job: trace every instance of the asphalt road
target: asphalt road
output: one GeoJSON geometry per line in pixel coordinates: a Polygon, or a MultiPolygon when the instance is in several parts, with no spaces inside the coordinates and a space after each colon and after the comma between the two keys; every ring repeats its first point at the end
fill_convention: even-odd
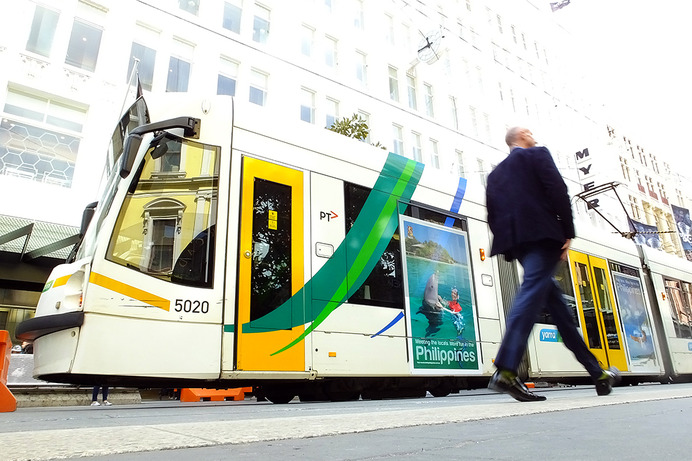
{"type": "Polygon", "coordinates": [[[303,403],[295,401],[283,406],[249,400],[242,402],[206,402],[190,404],[176,402],[147,402],[133,406],[28,408],[0,415],[0,460],[39,460],[81,457],[103,460],[241,460],[248,459],[361,460],[387,459],[436,460],[441,458],[479,460],[580,459],[599,460],[635,458],[692,459],[687,441],[692,411],[692,384],[656,385],[617,388],[610,396],[597,397],[592,387],[562,388],[538,391],[549,397],[545,402],[519,403],[504,395],[469,390],[449,397],[336,403],[303,403]]]}

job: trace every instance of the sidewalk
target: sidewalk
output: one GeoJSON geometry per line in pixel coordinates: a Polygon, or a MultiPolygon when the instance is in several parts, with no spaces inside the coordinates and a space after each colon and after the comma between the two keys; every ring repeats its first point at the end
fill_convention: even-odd
{"type": "MultiPolygon", "coordinates": [[[[545,391],[548,401],[524,403],[517,402],[505,395],[492,393],[459,395],[450,397],[384,401],[363,401],[338,404],[308,404],[297,402],[288,405],[250,404],[246,402],[228,403],[205,405],[175,405],[173,410],[160,411],[160,404],[152,404],[151,408],[133,407],[109,407],[102,412],[81,408],[69,420],[70,425],[76,424],[74,418],[84,418],[84,425],[63,429],[55,428],[33,431],[0,432],[0,445],[3,449],[4,460],[38,460],[172,450],[182,450],[204,447],[220,447],[224,445],[299,439],[311,439],[334,435],[368,433],[388,429],[419,427],[425,431],[451,423],[492,421],[517,416],[536,416],[573,410],[612,408],[611,414],[630,404],[642,402],[669,401],[692,398],[692,384],[662,385],[619,387],[609,396],[597,397],[592,387],[545,391]]],[[[636,422],[654,438],[658,433],[656,427],[648,427],[645,420],[636,422]]],[[[591,432],[598,431],[598,427],[581,424],[591,432]]],[[[570,430],[580,425],[576,420],[570,430]]],[[[549,432],[547,426],[540,435],[549,432]]],[[[627,443],[626,439],[614,442],[627,443]]]]}

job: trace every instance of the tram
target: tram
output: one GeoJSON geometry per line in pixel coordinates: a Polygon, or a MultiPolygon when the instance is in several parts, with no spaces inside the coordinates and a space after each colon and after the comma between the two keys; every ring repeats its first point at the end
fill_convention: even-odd
{"type": "MultiPolygon", "coordinates": [[[[451,176],[417,162],[308,124],[274,120],[262,109],[220,95],[208,98],[172,93],[137,101],[126,113],[113,134],[110,147],[111,171],[99,201],[86,207],[81,240],[66,263],[55,268],[45,286],[34,317],[18,325],[18,338],[34,341],[34,377],[53,382],[142,387],[250,387],[276,404],[299,396],[302,400],[372,398],[430,393],[439,397],[460,389],[487,385],[505,325],[505,316],[520,280],[520,266],[486,256],[490,243],[482,184],[451,176]]],[[[677,380],[692,372],[692,318],[690,314],[691,264],[622,239],[592,233],[579,227],[570,257],[557,274],[584,339],[604,367],[617,366],[627,382],[677,380]]],[[[587,379],[587,375],[563,344],[548,316],[535,326],[521,373],[529,379],[556,381],[587,379]]]]}

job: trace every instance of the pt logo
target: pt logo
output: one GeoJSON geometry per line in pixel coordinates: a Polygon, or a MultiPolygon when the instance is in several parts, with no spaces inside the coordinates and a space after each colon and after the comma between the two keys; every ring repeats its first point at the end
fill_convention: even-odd
{"type": "Polygon", "coordinates": [[[320,220],[324,220],[325,218],[328,222],[332,219],[338,218],[338,216],[335,212],[331,211],[327,212],[323,211],[320,211],[320,220]]]}

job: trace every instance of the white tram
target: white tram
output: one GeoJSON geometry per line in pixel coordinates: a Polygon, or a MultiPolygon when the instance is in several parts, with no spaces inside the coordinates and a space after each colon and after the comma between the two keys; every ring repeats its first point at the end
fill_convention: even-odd
{"type": "MultiPolygon", "coordinates": [[[[285,402],[298,395],[305,400],[447,393],[486,384],[504,327],[504,319],[519,281],[518,265],[485,256],[490,244],[482,186],[311,125],[270,119],[264,110],[238,105],[229,97],[200,98],[187,94],[168,94],[146,105],[141,99],[130,109],[114,132],[110,153],[115,162],[100,200],[86,208],[82,239],[68,262],[55,268],[44,288],[35,317],[18,326],[18,338],[34,340],[35,377],[55,382],[150,387],[252,387],[274,402],[285,402]]],[[[628,381],[680,379],[692,371],[691,264],[648,249],[638,249],[630,240],[586,233],[579,228],[569,260],[557,274],[583,336],[604,367],[617,366],[628,381]]],[[[523,372],[528,378],[558,381],[588,378],[584,371],[565,348],[549,318],[543,318],[532,334],[523,372]]]]}

